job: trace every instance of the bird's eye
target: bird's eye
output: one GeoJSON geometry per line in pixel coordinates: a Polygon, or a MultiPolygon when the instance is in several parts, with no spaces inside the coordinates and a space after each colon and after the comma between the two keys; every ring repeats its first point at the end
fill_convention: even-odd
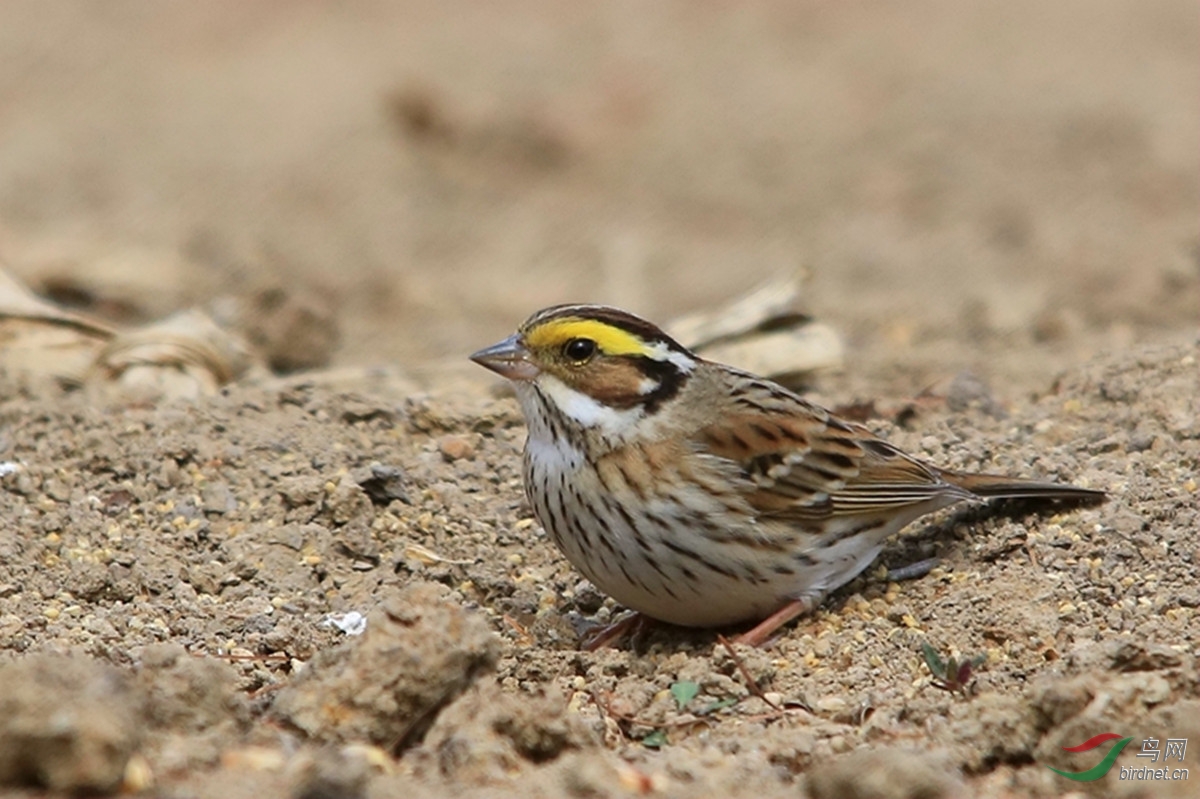
{"type": "Polygon", "coordinates": [[[581,364],[586,362],[594,356],[596,352],[596,342],[591,339],[585,338],[572,338],[563,346],[563,352],[566,358],[577,364],[581,364]]]}

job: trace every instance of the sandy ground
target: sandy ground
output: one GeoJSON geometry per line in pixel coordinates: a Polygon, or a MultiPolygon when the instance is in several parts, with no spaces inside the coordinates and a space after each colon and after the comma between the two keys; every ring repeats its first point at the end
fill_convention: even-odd
{"type": "Polygon", "coordinates": [[[1189,2],[1048,4],[606,4],[596,9],[534,2],[452,9],[433,3],[4,4],[0,9],[0,256],[32,285],[47,289],[85,273],[87,307],[129,323],[261,285],[284,285],[328,302],[341,330],[337,381],[237,385],[203,401],[117,404],[6,377],[0,399],[0,796],[137,786],[161,796],[1035,796],[1193,796],[1200,767],[1199,351],[1200,25],[1189,2]],[[727,649],[712,632],[657,629],[614,650],[580,652],[578,629],[621,612],[571,571],[530,516],[518,478],[523,426],[515,404],[463,358],[550,302],[584,299],[619,303],[657,319],[708,305],[798,266],[810,270],[808,309],[846,335],[848,369],[819,383],[817,400],[879,409],[867,422],[906,450],[950,466],[1057,478],[1109,491],[1106,505],[1069,509],[1009,506],[939,515],[893,541],[879,563],[763,650],[727,649]],[[1189,782],[1067,781],[1047,769],[1087,770],[1103,753],[1061,750],[1108,731],[1134,739],[1116,762],[1135,768],[1144,738],[1188,738],[1189,782]],[[921,656],[923,643],[960,657],[987,655],[968,692],[939,690],[921,656]],[[942,566],[916,581],[889,582],[886,571],[935,555],[942,566]],[[368,617],[365,634],[349,635],[326,621],[354,611],[368,617]]]}

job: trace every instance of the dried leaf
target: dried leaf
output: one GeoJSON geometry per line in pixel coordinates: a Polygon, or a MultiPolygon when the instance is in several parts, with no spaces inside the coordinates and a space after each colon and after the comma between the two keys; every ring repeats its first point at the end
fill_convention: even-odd
{"type": "Polygon", "coordinates": [[[83,315],[64,310],[36,296],[5,271],[0,268],[0,365],[13,374],[43,375],[71,384],[79,383],[96,356],[113,336],[115,331],[103,323],[83,315]]]}
{"type": "Polygon", "coordinates": [[[440,563],[455,565],[470,565],[473,561],[465,560],[454,560],[443,557],[433,551],[422,545],[417,543],[410,543],[405,546],[404,551],[405,556],[428,566],[440,563]]]}
{"type": "Polygon", "coordinates": [[[0,365],[14,372],[36,375],[47,375],[69,384],[87,383],[91,388],[116,386],[125,394],[134,392],[145,398],[192,396],[213,392],[247,371],[251,359],[243,342],[214,323],[207,315],[197,310],[184,311],[152,325],[121,332],[87,316],[65,310],[32,294],[12,277],[0,269],[0,365]]]}
{"type": "Polygon", "coordinates": [[[683,344],[706,358],[769,377],[791,387],[799,388],[808,385],[817,372],[841,368],[845,350],[840,337],[830,326],[817,322],[800,310],[801,280],[797,275],[773,281],[714,311],[692,314],[675,320],[666,327],[683,344]]]}
{"type": "Polygon", "coordinates": [[[803,281],[803,275],[790,275],[771,281],[726,305],[711,311],[696,312],[673,320],[667,327],[672,334],[685,346],[698,351],[723,340],[735,339],[760,330],[775,320],[797,316],[803,281]]]}

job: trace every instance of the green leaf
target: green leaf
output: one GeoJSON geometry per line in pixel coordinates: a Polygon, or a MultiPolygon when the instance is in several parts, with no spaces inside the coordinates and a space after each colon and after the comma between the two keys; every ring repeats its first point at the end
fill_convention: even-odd
{"type": "Polygon", "coordinates": [[[682,710],[698,695],[700,688],[698,683],[690,681],[680,681],[672,684],[669,689],[676,702],[679,709],[682,710]]]}
{"type": "Polygon", "coordinates": [[[655,729],[643,738],[641,742],[646,747],[655,749],[660,748],[668,743],[666,732],[662,729],[655,729]]]}
{"type": "Polygon", "coordinates": [[[938,652],[927,642],[922,642],[922,648],[923,656],[928,667],[935,677],[944,677],[946,673],[946,667],[944,662],[938,652]]]}

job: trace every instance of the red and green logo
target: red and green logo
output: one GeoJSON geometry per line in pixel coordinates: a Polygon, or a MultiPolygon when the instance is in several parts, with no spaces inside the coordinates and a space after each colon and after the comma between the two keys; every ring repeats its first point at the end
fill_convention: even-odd
{"type": "Polygon", "coordinates": [[[1112,767],[1116,759],[1121,752],[1132,739],[1131,737],[1123,737],[1111,732],[1098,734],[1081,744],[1071,747],[1062,747],[1064,751],[1073,752],[1083,752],[1092,750],[1112,740],[1117,740],[1116,744],[1110,748],[1107,754],[1096,766],[1081,772],[1071,772],[1049,767],[1053,771],[1064,777],[1076,781],[1094,781],[1106,775],[1112,767]]]}

